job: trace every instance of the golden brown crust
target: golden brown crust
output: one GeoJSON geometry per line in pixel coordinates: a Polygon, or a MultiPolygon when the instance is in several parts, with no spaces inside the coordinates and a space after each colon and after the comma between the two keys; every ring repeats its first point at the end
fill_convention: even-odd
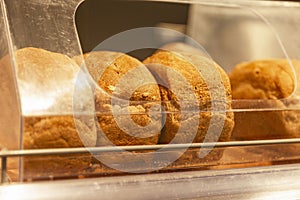
{"type": "Polygon", "coordinates": [[[84,145],[78,135],[75,125],[74,121],[73,116],[57,116],[53,117],[25,117],[24,120],[25,127],[24,130],[24,140],[23,145],[24,149],[34,149],[55,148],[64,148],[79,147],[83,147],[84,145]]]}
{"type": "Polygon", "coordinates": [[[45,110],[46,112],[51,112],[55,114],[73,114],[73,93],[76,79],[79,69],[78,65],[72,59],[65,55],[31,47],[20,49],[15,52],[16,70],[23,113],[26,115],[39,114],[45,110]]]}
{"type": "MultiPolygon", "coordinates": [[[[294,76],[288,61],[281,59],[276,60],[260,60],[251,62],[247,62],[238,64],[230,74],[230,78],[232,87],[232,94],[234,99],[280,99],[285,98],[292,94],[294,87],[294,76]]],[[[300,66],[300,62],[296,61],[291,62],[296,66],[300,66]]]]}
{"type": "MultiPolygon", "coordinates": [[[[24,120],[25,128],[24,126],[23,143],[23,149],[38,149],[57,148],[61,148],[84,147],[81,138],[79,137],[77,129],[74,122],[73,116],[55,116],[51,117],[25,117],[24,120]]],[[[91,156],[88,154],[74,154],[70,155],[62,155],[58,156],[54,155],[48,156],[44,156],[24,157],[24,168],[25,172],[24,176],[25,178],[36,177],[41,176],[41,178],[50,174],[54,176],[63,173],[69,172],[76,173],[76,171],[89,167],[91,160],[91,156]]]]}
{"type": "MultiPolygon", "coordinates": [[[[84,147],[83,141],[85,141],[85,145],[94,146],[96,142],[95,131],[91,124],[87,124],[79,121],[76,127],[72,113],[74,83],[79,67],[72,59],[64,55],[36,48],[29,47],[15,51],[16,69],[23,112],[25,116],[23,121],[24,126],[23,130],[23,149],[61,148],[84,147]],[[77,129],[79,127],[86,131],[83,136],[77,129]]],[[[91,156],[87,154],[81,157],[81,155],[63,156],[31,157],[25,157],[24,162],[25,176],[29,177],[37,175],[47,175],[51,172],[55,173],[65,171],[82,169],[88,167],[91,162],[91,156]]]]}
{"type": "Polygon", "coordinates": [[[67,56],[62,54],[52,52],[42,49],[30,47],[26,48],[20,49],[15,52],[15,57],[17,65],[16,69],[17,73],[18,79],[22,81],[26,81],[30,83],[35,80],[39,85],[40,88],[46,89],[54,86],[48,83],[52,83],[54,81],[63,81],[73,79],[75,74],[78,72],[79,68],[77,64],[71,59],[67,56]]]}
{"type": "MultiPolygon", "coordinates": [[[[211,98],[210,94],[211,90],[208,89],[207,82],[199,74],[194,65],[190,62],[181,54],[177,54],[176,52],[159,51],[144,61],[145,64],[160,64],[170,68],[174,69],[185,78],[193,89],[194,94],[199,102],[199,108],[201,112],[199,115],[199,123],[198,130],[193,142],[202,142],[205,137],[212,117],[210,112],[205,112],[211,110],[211,98]]],[[[184,124],[190,128],[189,123],[193,117],[189,116],[184,120],[185,116],[181,114],[175,114],[180,112],[180,108],[177,96],[169,89],[160,86],[161,96],[166,110],[174,114],[168,114],[166,118],[166,122],[161,135],[160,140],[161,143],[170,143],[178,131],[179,127],[184,124]]],[[[227,76],[220,67],[215,64],[211,65],[211,61],[204,57],[194,57],[190,55],[191,60],[200,59],[203,65],[199,68],[206,64],[206,68],[215,67],[216,71],[220,72],[222,78],[218,81],[225,87],[226,101],[231,100],[231,94],[229,81],[227,76]]],[[[223,130],[220,137],[219,141],[227,141],[230,137],[234,122],[233,121],[233,113],[229,112],[226,115],[220,115],[224,121],[224,128],[220,125],[220,130],[223,130]]],[[[186,138],[190,136],[189,129],[181,131],[181,143],[189,140],[186,138]]],[[[174,83],[178,85],[175,80],[170,77],[165,72],[165,77],[158,77],[174,83]]],[[[231,107],[229,102],[226,102],[226,107],[229,111],[231,107]]],[[[185,90],[185,88],[179,88],[179,90],[185,90]]],[[[219,89],[213,88],[214,91],[219,89]]]]}
{"type": "MultiPolygon", "coordinates": [[[[229,78],[222,68],[206,57],[204,53],[193,47],[180,43],[173,43],[165,46],[159,51],[144,61],[159,83],[163,83],[165,86],[159,86],[162,99],[162,103],[166,111],[165,122],[160,139],[160,143],[186,143],[195,142],[199,143],[204,141],[205,138],[208,141],[227,141],[230,139],[232,130],[234,125],[233,114],[231,111],[231,92],[229,78]],[[179,98],[175,91],[181,94],[187,94],[188,89],[169,72],[174,70],[184,78],[185,82],[192,88],[192,92],[199,103],[196,105],[192,105],[194,101],[189,94],[179,98]],[[222,106],[216,109],[222,108],[221,112],[212,113],[211,110],[216,108],[212,104],[212,94],[215,100],[221,100],[222,106]],[[201,113],[195,112],[195,106],[200,110],[201,113]],[[196,128],[195,136],[191,131],[196,128]],[[216,132],[221,131],[217,139],[216,132]],[[184,105],[179,105],[182,99],[184,105]],[[213,131],[208,134],[208,130],[213,131]],[[213,118],[216,123],[212,122],[213,118]]],[[[172,166],[177,167],[193,167],[209,165],[214,161],[218,160],[222,157],[223,149],[213,148],[205,157],[200,158],[199,149],[189,149],[184,153],[180,157],[172,166]]]]}
{"type": "MultiPolygon", "coordinates": [[[[300,112],[290,110],[290,107],[294,106],[299,102],[288,98],[292,95],[295,87],[294,74],[288,61],[284,59],[271,59],[269,60],[260,60],[238,64],[230,74],[232,86],[233,99],[251,99],[247,101],[236,102],[235,107],[242,109],[246,106],[251,108],[253,111],[245,112],[237,112],[235,115],[235,126],[232,139],[237,140],[253,140],[274,139],[299,137],[300,126],[297,120],[300,116],[300,112]],[[258,105],[261,108],[270,108],[274,111],[263,111],[255,110],[258,105]],[[257,99],[265,99],[262,101],[255,103],[257,99]]],[[[295,72],[298,72],[300,68],[300,62],[292,59],[292,63],[295,68],[295,72]]]]}
{"type": "MultiPolygon", "coordinates": [[[[177,55],[171,52],[165,51],[159,51],[150,57],[146,59],[143,63],[146,64],[159,64],[174,69],[187,80],[191,87],[194,87],[196,97],[200,102],[200,109],[208,103],[210,98],[208,88],[205,81],[201,78],[196,78],[200,75],[199,74],[196,68],[189,62],[183,57],[177,55]]],[[[176,98],[173,93],[169,94],[170,98],[167,100],[171,100],[176,99],[176,98]]],[[[169,77],[166,73],[165,77],[160,77],[168,80],[161,80],[168,82],[171,77],[169,77]]],[[[183,88],[179,88],[183,93],[186,88],[181,87],[183,88]]]]}
{"type": "MultiPolygon", "coordinates": [[[[108,139],[104,138],[100,133],[98,136],[98,145],[107,144],[106,139],[117,145],[132,145],[157,144],[161,123],[159,117],[151,120],[157,127],[158,132],[148,138],[147,133],[137,136],[138,137],[130,135],[119,126],[125,126],[126,120],[129,116],[134,121],[136,126],[146,126],[150,123],[151,119],[148,113],[151,107],[156,104],[160,104],[160,96],[158,86],[154,83],[155,81],[151,74],[143,64],[136,59],[125,54],[116,52],[102,51],[97,52],[91,52],[84,55],[85,63],[86,66],[91,75],[101,89],[96,90],[96,107],[99,124],[102,131],[108,139]],[[118,108],[121,109],[129,109],[129,112],[134,112],[138,114],[125,115],[113,116],[111,102],[112,98],[121,99],[130,101],[130,105],[129,108],[118,108]],[[131,87],[137,79],[133,77],[139,77],[141,83],[152,80],[152,84],[147,84],[137,88],[132,94],[131,87]],[[126,74],[127,80],[121,85],[122,89],[120,90],[116,90],[120,81],[126,74]],[[132,74],[130,72],[136,69],[140,69],[132,74]],[[120,118],[117,124],[116,117],[120,118]],[[140,101],[142,101],[136,105],[135,103],[140,101]]],[[[80,58],[75,56],[76,63],[81,63],[80,58]]],[[[130,128],[126,129],[130,132],[130,128]]]]}

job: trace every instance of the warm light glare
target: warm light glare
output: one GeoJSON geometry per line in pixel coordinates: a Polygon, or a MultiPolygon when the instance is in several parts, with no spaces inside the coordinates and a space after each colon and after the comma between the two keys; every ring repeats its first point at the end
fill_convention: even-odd
{"type": "Polygon", "coordinates": [[[51,107],[54,103],[54,100],[51,98],[45,98],[33,96],[22,96],[21,100],[22,102],[22,110],[24,114],[30,114],[36,112],[34,111],[39,111],[43,110],[44,111],[51,107]]]}
{"type": "Polygon", "coordinates": [[[300,194],[299,190],[290,190],[288,191],[277,191],[265,193],[264,192],[262,196],[261,194],[254,197],[251,199],[256,200],[260,199],[263,200],[299,200],[300,198],[300,194]]]}

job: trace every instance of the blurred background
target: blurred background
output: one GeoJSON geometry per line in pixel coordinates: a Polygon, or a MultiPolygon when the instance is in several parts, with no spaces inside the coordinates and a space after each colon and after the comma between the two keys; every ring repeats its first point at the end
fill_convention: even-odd
{"type": "MultiPolygon", "coordinates": [[[[299,50],[300,46],[298,36],[296,33],[300,33],[300,16],[297,9],[290,9],[287,11],[280,6],[273,10],[270,6],[266,6],[253,10],[246,6],[239,8],[232,6],[220,6],[218,10],[215,6],[190,5],[185,3],[177,3],[165,2],[167,3],[144,1],[96,0],[87,0],[79,6],[76,15],[76,23],[83,51],[86,52],[90,51],[103,41],[108,38],[123,31],[140,27],[160,27],[172,29],[188,35],[197,41],[208,53],[211,57],[223,67],[226,71],[230,71],[235,64],[248,60],[267,58],[285,58],[287,54],[296,59],[300,59],[299,50]]],[[[142,60],[154,51],[147,49],[135,51],[129,54],[142,60]]],[[[170,41],[179,39],[172,34],[159,36],[170,41]]],[[[255,2],[241,0],[241,2],[255,2]]],[[[296,1],[290,3],[296,3],[296,1]]]]}

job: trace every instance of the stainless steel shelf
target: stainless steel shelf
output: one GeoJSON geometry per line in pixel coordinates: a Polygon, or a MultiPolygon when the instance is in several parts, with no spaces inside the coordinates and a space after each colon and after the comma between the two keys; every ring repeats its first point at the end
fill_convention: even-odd
{"type": "Polygon", "coordinates": [[[294,139],[282,139],[266,140],[244,141],[219,142],[215,143],[203,143],[181,144],[154,145],[147,145],[125,146],[109,146],[105,147],[77,148],[66,148],[44,149],[17,150],[6,150],[4,149],[0,151],[1,165],[1,182],[2,184],[7,182],[7,159],[10,157],[36,156],[58,155],[75,154],[79,154],[90,153],[94,154],[106,152],[110,152],[131,151],[154,150],[162,149],[166,150],[171,150],[191,148],[200,148],[223,147],[232,147],[255,146],[267,145],[286,144],[291,144],[300,143],[300,138],[296,138],[294,139]]]}
{"type": "Polygon", "coordinates": [[[217,200],[246,199],[257,200],[261,199],[265,200],[272,199],[300,199],[300,164],[264,167],[258,167],[243,169],[182,172],[159,174],[137,175],[117,177],[96,178],[58,181],[48,182],[40,182],[6,185],[0,186],[0,199],[44,200],[69,199],[79,200],[84,199],[128,199],[132,200],[139,199],[149,199],[154,200],[159,199],[204,199],[217,200]]]}
{"type": "Polygon", "coordinates": [[[154,145],[143,145],[121,146],[116,146],[94,147],[70,148],[64,148],[42,149],[18,150],[6,150],[4,149],[0,151],[0,158],[8,157],[29,156],[57,155],[69,154],[88,153],[118,152],[123,151],[155,150],[164,148],[166,150],[186,149],[187,148],[202,148],[223,147],[246,146],[272,145],[277,144],[287,144],[300,143],[300,138],[293,139],[282,139],[264,140],[242,141],[219,142],[213,143],[203,143],[181,144],[176,144],[154,145]]]}

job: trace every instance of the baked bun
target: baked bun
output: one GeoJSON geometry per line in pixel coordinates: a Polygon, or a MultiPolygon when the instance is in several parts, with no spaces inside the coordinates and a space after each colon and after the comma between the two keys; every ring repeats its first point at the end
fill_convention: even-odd
{"type": "MultiPolygon", "coordinates": [[[[15,51],[16,72],[21,100],[22,112],[24,116],[23,143],[22,145],[24,149],[67,148],[89,146],[95,146],[96,142],[96,130],[93,125],[79,120],[76,127],[73,116],[73,94],[75,81],[80,67],[70,58],[64,55],[36,48],[25,48],[15,51]],[[85,130],[78,133],[78,128],[85,130]]],[[[56,173],[69,172],[83,169],[89,166],[91,162],[91,155],[77,155],[57,156],[53,156],[29,157],[24,159],[24,177],[37,176],[53,175],[56,173]]],[[[87,104],[86,106],[90,107],[94,105],[87,104]]]]}
{"type": "MultiPolygon", "coordinates": [[[[157,115],[152,116],[148,113],[157,105],[160,105],[160,95],[158,87],[152,75],[142,63],[136,59],[123,53],[106,51],[98,51],[88,53],[84,55],[84,61],[87,68],[97,86],[95,90],[96,100],[96,112],[100,128],[97,141],[97,146],[108,145],[144,145],[157,144],[160,133],[161,125],[160,109],[156,110],[157,115]]],[[[78,56],[73,59],[81,65],[82,61],[81,57],[78,56]]]]}
{"type": "MultiPolygon", "coordinates": [[[[293,71],[288,60],[282,59],[272,59],[270,60],[260,60],[249,62],[245,62],[237,65],[230,74],[230,78],[232,87],[232,94],[234,99],[240,99],[235,104],[235,108],[240,109],[246,108],[252,110],[248,112],[237,112],[235,116],[235,127],[233,133],[233,140],[252,140],[269,139],[290,138],[299,137],[300,129],[300,125],[299,121],[300,113],[289,109],[296,106],[299,102],[292,98],[287,98],[292,95],[296,84],[293,71]]],[[[300,62],[292,59],[291,63],[295,67],[295,72],[299,73],[300,67],[300,62]]]]}
{"type": "MultiPolygon", "coordinates": [[[[166,118],[159,142],[163,144],[174,143],[200,143],[204,141],[209,142],[224,141],[228,141],[231,136],[232,129],[234,125],[234,117],[232,112],[225,112],[231,109],[231,90],[228,76],[216,63],[206,57],[200,50],[182,43],[173,43],[165,46],[148,58],[143,62],[150,70],[160,85],[159,86],[163,105],[166,112],[166,118]],[[212,96],[215,100],[213,109],[212,96]],[[216,108],[217,112],[211,112],[216,108]]],[[[206,160],[212,160],[221,158],[219,152],[212,151],[210,155],[206,157],[206,160]]],[[[199,154],[194,154],[194,156],[199,158],[199,154]]],[[[192,162],[192,158],[186,162],[192,162]]],[[[199,153],[199,149],[196,151],[199,153]]]]}

